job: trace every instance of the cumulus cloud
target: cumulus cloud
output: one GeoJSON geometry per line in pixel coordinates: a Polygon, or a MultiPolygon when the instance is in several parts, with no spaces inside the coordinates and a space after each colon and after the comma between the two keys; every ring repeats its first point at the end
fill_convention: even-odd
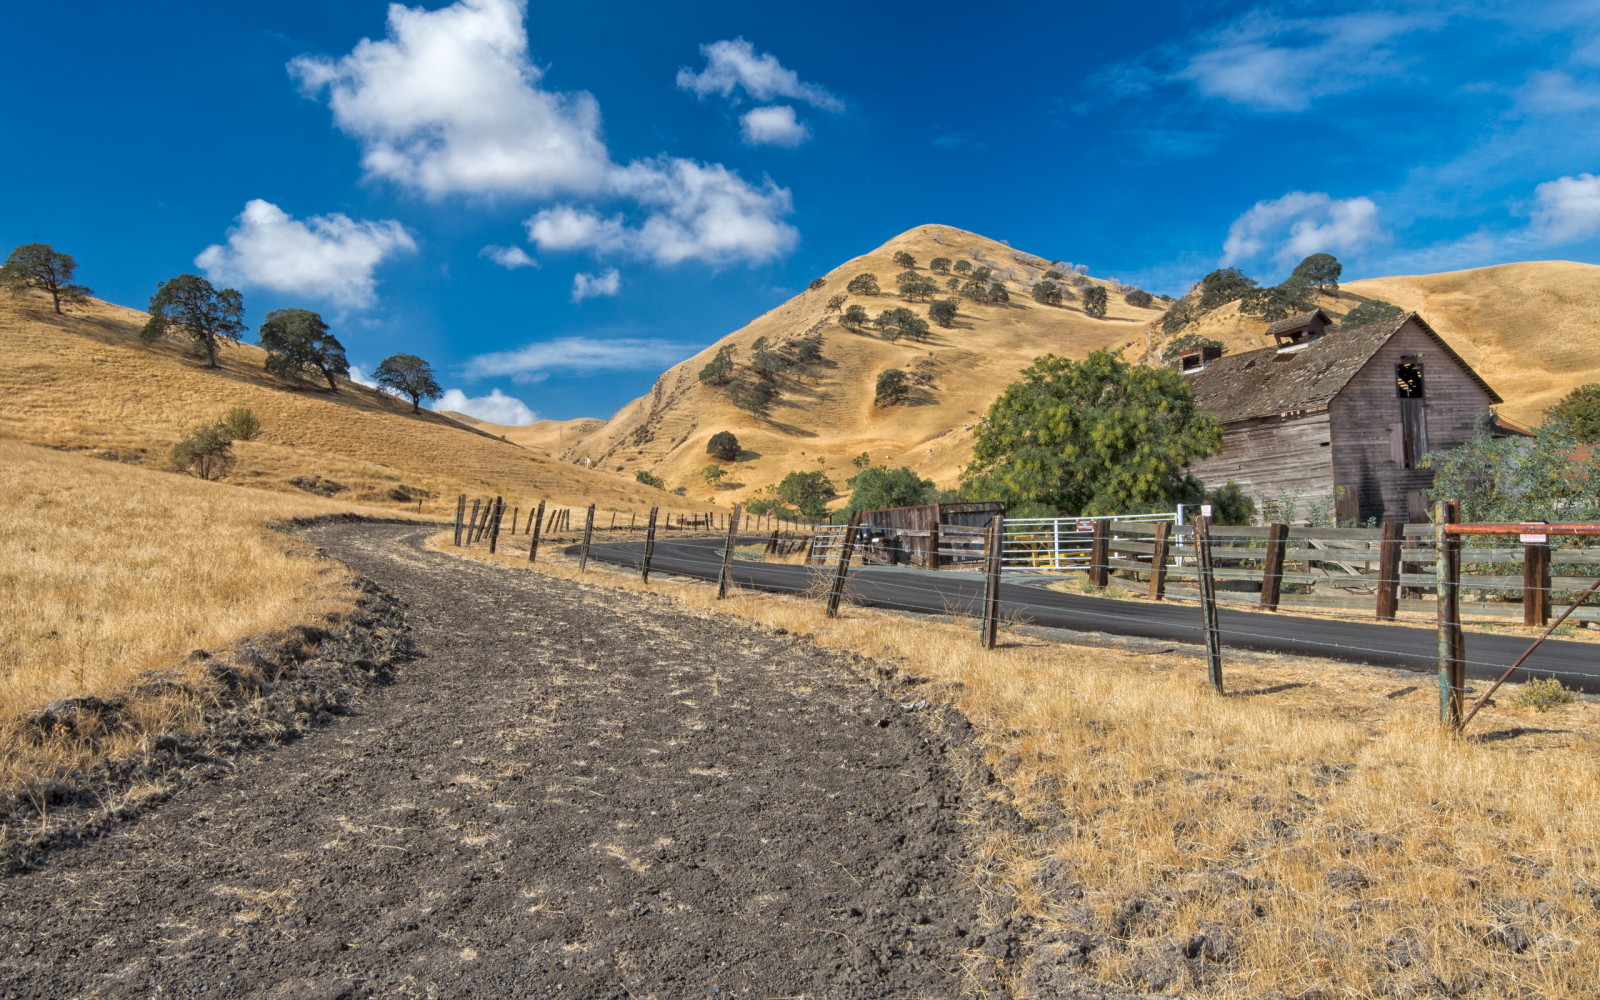
{"type": "Polygon", "coordinates": [[[521,247],[509,246],[487,245],[480,250],[480,255],[509,270],[513,270],[522,267],[539,267],[538,262],[530,256],[521,247]]]}
{"type": "Polygon", "coordinates": [[[1312,253],[1325,252],[1336,254],[1358,252],[1387,237],[1378,222],[1378,207],[1370,198],[1333,199],[1327,193],[1294,191],[1274,200],[1258,202],[1232,222],[1224,246],[1224,264],[1267,257],[1279,263],[1292,263],[1312,253]]]}
{"type": "Polygon", "coordinates": [[[348,378],[353,382],[374,389],[382,389],[379,385],[358,366],[351,364],[348,378]]]}
{"type": "Polygon", "coordinates": [[[1585,238],[1600,233],[1600,177],[1586,172],[1573,176],[1566,176],[1540,184],[1535,190],[1535,207],[1532,214],[1532,227],[1534,234],[1547,243],[1559,244],[1585,238]]]}
{"type": "Polygon", "coordinates": [[[657,339],[627,338],[605,340],[576,336],[528,345],[515,350],[485,354],[469,359],[464,368],[470,377],[511,377],[518,381],[536,381],[553,372],[588,373],[619,371],[659,370],[695,353],[699,349],[692,345],[657,339]]]}
{"type": "Polygon", "coordinates": [[[209,245],[194,261],[217,283],[260,287],[322,299],[343,307],[364,308],[373,304],[376,283],[372,273],[384,260],[396,254],[416,250],[415,242],[402,225],[395,221],[356,221],[338,213],[297,221],[271,202],[258,199],[250,200],[229,231],[227,245],[209,245]]]}
{"type": "Polygon", "coordinates": [[[677,75],[677,86],[703,97],[715,94],[729,99],[739,90],[758,101],[769,102],[779,97],[802,101],[824,110],[841,111],[844,105],[823,87],[801,81],[795,72],[786,68],[770,53],[757,53],[751,43],[741,37],[702,45],[700,50],[707,60],[706,68],[699,73],[683,67],[677,75]]]}
{"type": "Polygon", "coordinates": [[[492,389],[488,396],[469,397],[460,389],[452,388],[445,391],[435,406],[435,410],[447,410],[464,414],[491,423],[510,426],[520,426],[533,423],[538,419],[537,414],[519,399],[504,394],[497,388],[492,389]]]}
{"type": "Polygon", "coordinates": [[[811,136],[809,128],[797,120],[794,109],[787,105],[774,105],[755,108],[741,116],[742,132],[745,142],[752,145],[773,145],[791,148],[797,147],[811,136]]]}
{"type": "Polygon", "coordinates": [[[611,268],[598,275],[584,272],[577,273],[574,277],[571,299],[572,303],[579,303],[586,299],[596,297],[609,297],[617,295],[620,289],[620,276],[617,269],[611,268]]]}
{"type": "Polygon", "coordinates": [[[541,211],[525,221],[529,238],[545,251],[586,249],[601,254],[622,254],[670,265],[690,260],[718,263],[734,260],[760,261],[770,259],[792,248],[799,234],[780,219],[793,209],[789,192],[768,181],[761,187],[753,186],[720,164],[703,164],[679,158],[662,158],[634,163],[615,172],[614,188],[647,210],[638,225],[628,225],[620,216],[604,217],[591,210],[565,204],[541,211]]]}
{"type": "MultiPolygon", "coordinates": [[[[543,73],[529,58],[525,0],[460,0],[434,12],[391,4],[385,40],[365,39],[343,57],[300,56],[288,66],[308,97],[326,96],[338,127],[361,143],[366,172],[432,196],[461,195],[633,201],[643,218],[601,217],[594,209],[566,203],[536,217],[542,249],[617,249],[666,263],[684,260],[765,260],[793,245],[796,232],[781,219],[793,210],[788,192],[769,181],[753,185],[723,166],[662,156],[618,165],[600,137],[600,110],[592,95],[558,93],[542,88],[543,73]]],[[[753,94],[790,96],[833,108],[838,102],[740,40],[708,46],[707,93],[719,91],[723,78],[753,94]]]]}

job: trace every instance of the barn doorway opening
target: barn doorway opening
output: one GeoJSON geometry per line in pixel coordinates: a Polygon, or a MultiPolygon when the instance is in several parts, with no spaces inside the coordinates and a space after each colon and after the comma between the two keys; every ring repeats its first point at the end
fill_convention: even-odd
{"type": "Polygon", "coordinates": [[[1428,450],[1425,404],[1425,384],[1421,362],[1414,360],[1403,360],[1396,368],[1396,384],[1400,407],[1402,467],[1408,469],[1417,468],[1418,463],[1428,450]]]}

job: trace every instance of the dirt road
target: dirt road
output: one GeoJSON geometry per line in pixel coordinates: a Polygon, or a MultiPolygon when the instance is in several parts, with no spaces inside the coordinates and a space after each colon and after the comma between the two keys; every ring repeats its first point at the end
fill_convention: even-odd
{"type": "Polygon", "coordinates": [[[308,529],[314,541],[401,600],[422,657],[404,666],[394,685],[369,692],[350,715],[297,741],[242,757],[231,774],[198,785],[82,847],[54,850],[41,867],[0,880],[0,997],[551,997],[628,998],[1000,996],[992,971],[1006,944],[979,920],[979,891],[964,868],[966,805],[957,753],[920,713],[876,692],[840,659],[794,638],[684,612],[660,600],[502,570],[422,550],[426,528],[345,524],[308,529]]]}

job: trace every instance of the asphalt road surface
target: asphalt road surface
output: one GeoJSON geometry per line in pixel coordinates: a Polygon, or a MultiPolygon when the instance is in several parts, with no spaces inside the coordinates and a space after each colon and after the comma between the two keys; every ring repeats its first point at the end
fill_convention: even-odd
{"type": "MultiPolygon", "coordinates": [[[[1223,648],[1282,653],[1430,672],[1436,669],[1437,633],[1430,629],[1222,609],[1218,616],[1223,648]]],[[[1134,602],[1063,593],[1029,585],[1001,583],[1000,615],[1020,615],[1036,626],[1198,644],[1204,642],[1199,608],[1194,605],[1134,602]]],[[[978,609],[984,584],[980,574],[891,568],[852,569],[846,591],[856,605],[947,615],[953,609],[978,609]]],[[[1600,645],[1550,639],[1540,646],[1515,679],[1554,675],[1571,689],[1600,694],[1600,645]]],[[[721,538],[677,539],[657,539],[651,571],[715,580],[721,565],[721,538]]],[[[784,593],[805,593],[817,575],[830,576],[833,570],[733,560],[730,578],[741,587],[784,593]]],[[[1529,647],[1529,638],[1470,633],[1465,636],[1468,677],[1479,680],[1495,678],[1529,647]]],[[[641,564],[643,541],[594,545],[590,558],[634,567],[641,564]]],[[[762,544],[765,537],[741,538],[740,544],[762,544]]]]}

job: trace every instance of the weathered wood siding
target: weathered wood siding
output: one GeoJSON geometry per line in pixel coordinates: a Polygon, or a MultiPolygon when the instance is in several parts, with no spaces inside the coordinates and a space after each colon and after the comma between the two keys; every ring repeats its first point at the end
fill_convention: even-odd
{"type": "Polygon", "coordinates": [[[1329,502],[1335,484],[1331,456],[1328,411],[1318,411],[1288,417],[1272,416],[1241,420],[1225,426],[1222,452],[1189,468],[1209,489],[1232,481],[1260,504],[1285,498],[1295,500],[1303,517],[1307,503],[1329,502]]]}
{"type": "Polygon", "coordinates": [[[1355,487],[1360,518],[1405,520],[1407,513],[1406,492],[1431,488],[1432,470],[1403,468],[1401,401],[1397,391],[1395,371],[1404,358],[1416,357],[1423,367],[1427,449],[1439,452],[1456,446],[1471,438],[1476,420],[1492,406],[1493,400],[1467,368],[1413,322],[1408,322],[1381,348],[1330,403],[1332,464],[1335,484],[1355,487]]]}

